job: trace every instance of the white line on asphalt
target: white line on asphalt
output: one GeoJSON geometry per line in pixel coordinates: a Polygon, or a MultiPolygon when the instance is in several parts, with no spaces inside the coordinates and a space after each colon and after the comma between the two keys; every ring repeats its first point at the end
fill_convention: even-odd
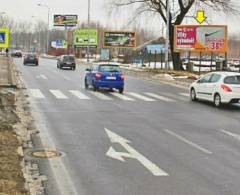
{"type": "Polygon", "coordinates": [[[160,100],[168,102],[174,102],[176,101],[167,97],[162,96],[152,93],[144,93],[147,95],[157,99],[160,100]]]}
{"type": "Polygon", "coordinates": [[[68,76],[63,76],[64,79],[68,81],[71,81],[71,78],[67,77],[68,76]]]}
{"type": "Polygon", "coordinates": [[[111,98],[106,95],[103,94],[103,93],[91,91],[90,93],[98,98],[102,100],[113,100],[111,98]]]}
{"type": "Polygon", "coordinates": [[[126,93],[136,98],[146,101],[157,101],[153,99],[139,94],[137,93],[131,92],[126,93]]]}
{"type": "Polygon", "coordinates": [[[187,97],[189,97],[189,94],[187,93],[178,93],[181,95],[187,97]]]}
{"type": "Polygon", "coordinates": [[[165,132],[173,136],[187,144],[207,154],[212,154],[212,152],[196,144],[191,141],[190,141],[179,135],[167,129],[164,129],[165,132]]]}
{"type": "Polygon", "coordinates": [[[122,100],[129,101],[135,101],[135,100],[125,95],[124,95],[117,93],[113,93],[115,92],[111,93],[110,94],[122,100]]]}
{"type": "Polygon", "coordinates": [[[41,74],[41,77],[46,80],[47,80],[47,77],[45,75],[41,74]]]}
{"type": "Polygon", "coordinates": [[[238,134],[233,133],[225,130],[223,129],[220,130],[220,131],[225,134],[231,136],[236,139],[240,141],[240,135],[238,134]]]}
{"type": "Polygon", "coordinates": [[[90,98],[84,94],[77,90],[69,90],[72,94],[80,99],[89,100],[90,98]]]}
{"type": "Polygon", "coordinates": [[[68,99],[68,97],[63,94],[60,90],[48,90],[58,99],[68,99]]]}
{"type": "Polygon", "coordinates": [[[35,98],[40,99],[46,98],[45,97],[39,89],[30,89],[29,92],[30,90],[30,95],[35,98]]]}
{"type": "Polygon", "coordinates": [[[174,94],[163,92],[161,93],[165,96],[168,96],[174,99],[180,100],[183,101],[189,101],[187,98],[181,97],[177,94],[176,95],[174,94]]]}

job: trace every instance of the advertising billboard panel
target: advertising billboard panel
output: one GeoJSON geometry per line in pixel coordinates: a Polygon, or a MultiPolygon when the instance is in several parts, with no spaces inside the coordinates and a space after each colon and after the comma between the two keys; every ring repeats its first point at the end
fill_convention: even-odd
{"type": "Polygon", "coordinates": [[[76,26],[78,22],[78,16],[76,15],[54,15],[54,26],[76,26]]]}
{"type": "Polygon", "coordinates": [[[67,45],[68,47],[67,42],[66,40],[55,40],[57,41],[52,41],[51,43],[51,47],[59,49],[61,48],[62,49],[67,49],[67,45]]]}
{"type": "Polygon", "coordinates": [[[163,54],[165,51],[165,45],[161,44],[150,44],[152,45],[148,45],[146,46],[147,50],[147,53],[156,54],[154,53],[159,54],[162,52],[163,54]]]}
{"type": "Polygon", "coordinates": [[[106,60],[106,61],[110,59],[110,53],[109,49],[103,48],[101,50],[101,54],[100,58],[102,61],[106,60]]]}
{"type": "Polygon", "coordinates": [[[79,47],[84,47],[88,46],[88,37],[89,39],[89,45],[92,47],[97,47],[98,45],[98,33],[97,29],[76,29],[73,34],[74,44],[74,46],[79,47]]]}
{"type": "Polygon", "coordinates": [[[176,27],[175,25],[174,36],[174,52],[187,51],[209,52],[218,52],[223,53],[227,52],[228,43],[227,42],[227,26],[207,25],[177,25],[176,27]]]}
{"type": "Polygon", "coordinates": [[[114,47],[132,48],[136,47],[136,33],[134,32],[130,32],[112,31],[106,31],[104,32],[103,41],[103,47],[114,47]]]}
{"type": "Polygon", "coordinates": [[[10,37],[10,33],[8,28],[1,28],[0,31],[0,48],[7,48],[9,47],[10,37]]]}

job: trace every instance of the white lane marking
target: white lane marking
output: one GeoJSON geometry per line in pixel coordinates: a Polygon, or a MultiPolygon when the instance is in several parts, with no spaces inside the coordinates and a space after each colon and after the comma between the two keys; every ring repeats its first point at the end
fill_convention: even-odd
{"type": "Polygon", "coordinates": [[[106,95],[103,94],[103,93],[91,91],[90,93],[98,98],[102,100],[113,100],[111,98],[106,95]]]}
{"type": "Polygon", "coordinates": [[[89,100],[90,98],[84,94],[77,90],[69,90],[73,95],[80,99],[89,100]]]}
{"type": "Polygon", "coordinates": [[[122,100],[129,101],[135,101],[135,100],[125,95],[117,93],[111,92],[113,93],[109,93],[112,95],[122,100]]]}
{"type": "Polygon", "coordinates": [[[187,93],[178,93],[182,96],[189,97],[189,94],[187,93]]]}
{"type": "Polygon", "coordinates": [[[139,94],[137,93],[131,92],[126,93],[136,98],[146,101],[157,101],[153,99],[139,94]]]}
{"type": "Polygon", "coordinates": [[[71,80],[69,77],[65,76],[63,76],[64,79],[68,81],[72,81],[71,80]]]}
{"type": "Polygon", "coordinates": [[[111,146],[106,154],[106,156],[113,158],[120,161],[125,162],[125,159],[122,157],[128,158],[132,158],[137,160],[147,169],[154,175],[157,176],[168,176],[168,174],[141,154],[132,147],[129,145],[130,141],[109,130],[105,128],[105,130],[112,143],[118,143],[128,152],[118,152],[112,147],[111,146]]]}
{"type": "Polygon", "coordinates": [[[145,93],[145,94],[154,98],[160,100],[168,102],[175,102],[175,100],[162,96],[152,93],[145,93]]]}
{"type": "Polygon", "coordinates": [[[164,131],[169,134],[173,136],[187,144],[207,154],[212,154],[212,152],[196,144],[191,141],[190,141],[179,135],[167,129],[164,130],[164,131]]]}
{"type": "Polygon", "coordinates": [[[60,90],[55,90],[51,89],[53,90],[48,90],[58,99],[68,99],[68,97],[63,94],[60,90]]]}
{"type": "Polygon", "coordinates": [[[40,76],[44,79],[47,80],[47,77],[45,75],[41,74],[40,76]]]}
{"type": "Polygon", "coordinates": [[[240,135],[238,134],[233,133],[225,130],[223,129],[220,130],[220,131],[225,134],[231,136],[236,139],[240,141],[240,135]]]}
{"type": "Polygon", "coordinates": [[[183,101],[189,101],[187,98],[181,97],[178,95],[170,94],[172,93],[161,92],[164,96],[168,96],[174,99],[180,100],[183,101]]]}
{"type": "Polygon", "coordinates": [[[29,90],[31,95],[31,96],[38,99],[42,99],[45,98],[45,97],[39,89],[31,89],[29,90]]]}

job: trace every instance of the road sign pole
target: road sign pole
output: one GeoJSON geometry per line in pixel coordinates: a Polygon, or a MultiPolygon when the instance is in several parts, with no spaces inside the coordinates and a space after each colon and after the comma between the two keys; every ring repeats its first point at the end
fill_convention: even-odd
{"type": "Polygon", "coordinates": [[[170,15],[170,9],[169,0],[166,0],[166,17],[167,21],[166,26],[166,33],[165,48],[165,69],[169,69],[168,58],[169,38],[169,33],[170,19],[169,21],[170,17],[169,19],[170,15]]]}
{"type": "MultiPolygon", "coordinates": [[[[88,30],[88,39],[87,54],[87,62],[89,62],[89,58],[90,46],[89,37],[90,39],[89,32],[90,31],[88,30]]],[[[89,29],[90,29],[90,0],[88,0],[88,29],[89,29]]]]}

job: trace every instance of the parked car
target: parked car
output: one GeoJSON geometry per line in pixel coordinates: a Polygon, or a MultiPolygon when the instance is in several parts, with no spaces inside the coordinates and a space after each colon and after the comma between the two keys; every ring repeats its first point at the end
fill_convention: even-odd
{"type": "Polygon", "coordinates": [[[76,68],[76,64],[74,56],[68,55],[63,55],[59,57],[57,61],[57,68],[63,69],[61,68],[65,67],[75,70],[76,68]]]}
{"type": "Polygon", "coordinates": [[[236,103],[240,102],[240,73],[232,72],[213,72],[205,75],[190,85],[190,94],[191,100],[195,101],[196,100],[205,100],[213,102],[216,107],[218,107],[225,103],[236,103]]]}
{"type": "Polygon", "coordinates": [[[91,85],[92,86],[94,90],[96,90],[100,88],[117,89],[119,92],[119,93],[123,93],[124,89],[124,81],[125,79],[123,74],[121,73],[120,68],[118,65],[108,64],[97,64],[99,65],[95,65],[90,69],[86,69],[87,72],[85,78],[85,88],[87,88],[91,85]]]}
{"type": "Polygon", "coordinates": [[[37,54],[26,54],[24,57],[23,65],[24,63],[24,65],[28,64],[32,64],[39,65],[39,62],[37,54]]]}
{"type": "Polygon", "coordinates": [[[22,51],[18,50],[14,50],[16,51],[11,52],[11,57],[16,57],[21,58],[22,56],[22,51]]]}

